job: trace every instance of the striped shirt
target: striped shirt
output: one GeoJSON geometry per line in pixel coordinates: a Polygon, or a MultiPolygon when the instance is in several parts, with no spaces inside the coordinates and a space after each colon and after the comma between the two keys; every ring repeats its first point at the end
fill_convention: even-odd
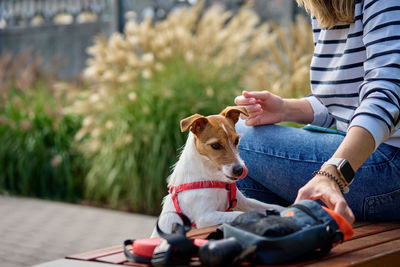
{"type": "Polygon", "coordinates": [[[311,81],[312,95],[306,98],[310,103],[314,111],[314,119],[313,124],[325,127],[336,126],[338,130],[346,132],[351,126],[361,126],[370,132],[374,138],[377,147],[383,142],[400,148],[400,118],[399,114],[400,110],[400,0],[356,0],[355,9],[355,22],[351,24],[340,23],[332,29],[321,28],[316,19],[312,20],[315,49],[311,64],[311,81]]]}

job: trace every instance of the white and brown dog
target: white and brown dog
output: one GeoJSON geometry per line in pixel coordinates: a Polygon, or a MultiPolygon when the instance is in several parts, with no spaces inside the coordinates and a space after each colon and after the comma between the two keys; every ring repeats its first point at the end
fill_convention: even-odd
{"type": "MultiPolygon", "coordinates": [[[[235,125],[238,120],[240,113],[247,115],[245,107],[228,107],[219,114],[206,117],[196,114],[181,120],[181,132],[190,130],[189,137],[168,181],[169,193],[163,200],[163,207],[158,224],[162,230],[170,232],[173,223],[183,223],[176,213],[182,213],[187,216],[196,228],[231,222],[244,211],[256,211],[264,214],[267,209],[273,209],[279,211],[283,209],[281,206],[266,204],[256,200],[247,198],[236,188],[235,181],[245,177],[248,171],[238,152],[238,147],[240,135],[235,132],[235,125]]],[[[151,236],[157,236],[156,229],[151,236]]]]}

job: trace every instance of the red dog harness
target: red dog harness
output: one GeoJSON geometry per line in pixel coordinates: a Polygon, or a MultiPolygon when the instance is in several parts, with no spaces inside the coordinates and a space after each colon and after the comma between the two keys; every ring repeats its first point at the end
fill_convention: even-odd
{"type": "MultiPolygon", "coordinates": [[[[179,205],[178,194],[183,191],[195,189],[214,188],[226,189],[228,194],[229,205],[226,211],[232,211],[232,208],[236,207],[237,202],[236,195],[237,188],[235,183],[227,183],[219,181],[200,181],[198,182],[188,183],[175,186],[169,186],[169,194],[171,194],[172,200],[175,208],[178,215],[183,214],[183,213],[179,205]]],[[[192,221],[192,227],[197,228],[196,224],[192,221]]]]}

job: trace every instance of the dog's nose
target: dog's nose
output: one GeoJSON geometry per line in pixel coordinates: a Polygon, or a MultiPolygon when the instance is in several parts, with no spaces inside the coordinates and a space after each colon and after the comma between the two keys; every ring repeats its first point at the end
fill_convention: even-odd
{"type": "Polygon", "coordinates": [[[238,165],[234,166],[232,171],[233,173],[236,177],[241,176],[241,175],[243,172],[243,167],[241,165],[238,165]]]}

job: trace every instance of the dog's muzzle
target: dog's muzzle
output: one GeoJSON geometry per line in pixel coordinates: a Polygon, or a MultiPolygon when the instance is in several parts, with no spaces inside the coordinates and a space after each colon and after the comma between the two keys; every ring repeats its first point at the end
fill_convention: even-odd
{"type": "Polygon", "coordinates": [[[245,165],[241,166],[242,165],[238,165],[233,167],[233,174],[234,174],[236,179],[241,179],[247,176],[248,172],[248,170],[246,166],[245,165]]]}

